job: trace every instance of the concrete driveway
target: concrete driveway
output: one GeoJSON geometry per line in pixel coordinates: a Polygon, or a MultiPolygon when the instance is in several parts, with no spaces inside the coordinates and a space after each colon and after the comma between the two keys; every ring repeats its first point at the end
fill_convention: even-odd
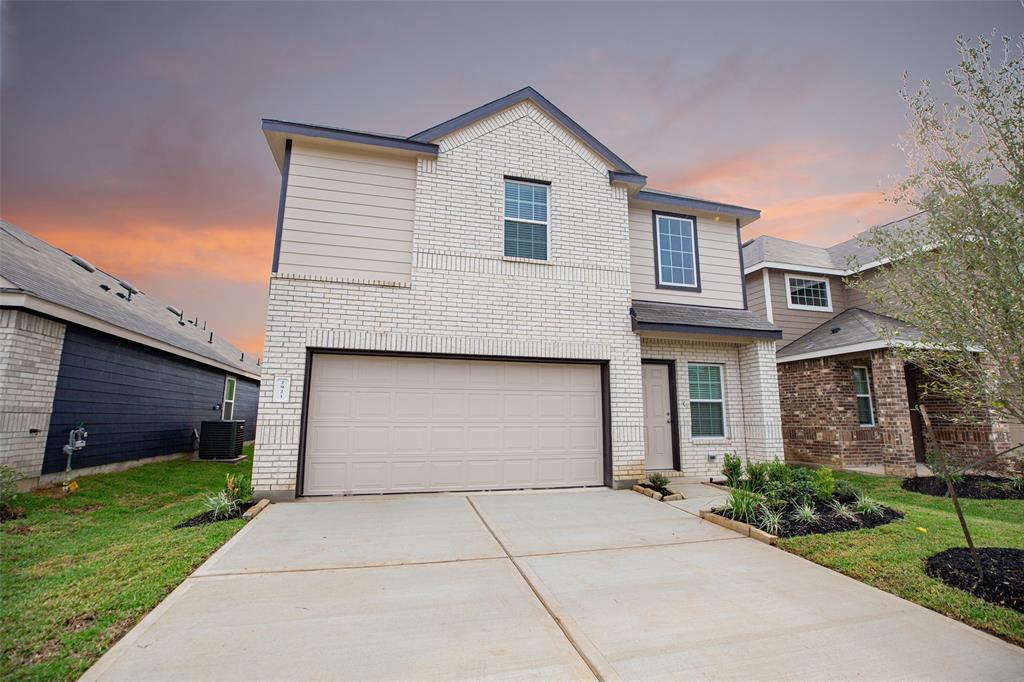
{"type": "Polygon", "coordinates": [[[629,491],[593,490],[539,493],[365,497],[274,505],[243,529],[89,670],[84,680],[329,679],[366,680],[538,679],[675,680],[683,679],[841,679],[1018,680],[1024,677],[1024,650],[781,551],[700,520],[687,506],[659,503],[629,491]]]}

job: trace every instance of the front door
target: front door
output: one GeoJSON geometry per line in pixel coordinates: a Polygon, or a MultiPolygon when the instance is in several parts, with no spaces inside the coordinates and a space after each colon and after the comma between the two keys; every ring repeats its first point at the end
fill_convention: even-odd
{"type": "Polygon", "coordinates": [[[673,421],[671,392],[670,365],[663,363],[651,363],[645,362],[642,366],[642,379],[644,402],[646,458],[646,470],[670,470],[674,468],[673,445],[673,421]]]}

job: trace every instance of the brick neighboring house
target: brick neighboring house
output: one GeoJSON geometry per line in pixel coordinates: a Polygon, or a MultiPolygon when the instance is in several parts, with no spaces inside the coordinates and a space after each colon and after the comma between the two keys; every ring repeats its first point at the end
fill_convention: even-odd
{"type": "Polygon", "coordinates": [[[774,342],[782,333],[747,309],[739,231],[760,215],[753,209],[649,189],[643,176],[532,88],[525,88],[407,138],[265,119],[262,128],[282,177],[269,306],[253,479],[258,496],[282,499],[298,495],[628,485],[653,468],[703,476],[719,473],[723,453],[732,451],[756,461],[782,457],[774,342]]]}
{"type": "MultiPolygon", "coordinates": [[[[881,467],[900,474],[913,472],[916,462],[924,462],[927,442],[916,405],[926,406],[940,443],[948,452],[990,454],[1024,441],[1024,427],[999,423],[989,414],[975,415],[980,424],[954,423],[962,414],[949,400],[924,390],[925,379],[918,368],[900,362],[888,348],[886,329],[898,330],[898,337],[911,342],[920,339],[919,331],[896,319],[879,314],[863,293],[848,287],[845,279],[859,272],[869,282],[876,278],[880,263],[877,252],[860,240],[863,233],[827,249],[763,235],[744,244],[743,251],[750,309],[782,329],[783,336],[778,342],[777,357],[784,444],[787,460],[844,468],[881,467]]],[[[912,229],[921,213],[875,229],[912,229]]]]}

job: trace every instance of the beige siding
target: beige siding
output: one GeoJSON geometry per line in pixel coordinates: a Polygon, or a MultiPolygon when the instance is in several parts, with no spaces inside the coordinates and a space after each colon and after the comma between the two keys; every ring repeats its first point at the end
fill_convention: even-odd
{"type": "MultiPolygon", "coordinates": [[[[878,307],[874,302],[870,300],[860,291],[850,287],[845,287],[847,308],[858,308],[875,312],[879,312],[878,307]]],[[[873,286],[877,279],[878,268],[877,268],[863,274],[863,279],[869,286],[873,286]]]]}
{"type": "MultiPolygon", "coordinates": [[[[788,304],[784,271],[770,270],[770,284],[774,323],[779,328],[783,330],[783,337],[778,345],[779,349],[847,309],[846,291],[839,277],[828,277],[833,310],[822,312],[790,308],[788,304]]],[[[759,271],[756,275],[761,276],[759,271]]]]}
{"type": "Polygon", "coordinates": [[[292,148],[278,271],[284,273],[316,276],[344,280],[374,280],[409,284],[411,275],[411,257],[416,175],[415,158],[384,152],[366,152],[296,141],[292,148]]]}
{"type": "Polygon", "coordinates": [[[767,314],[765,302],[762,272],[758,271],[753,274],[746,277],[748,309],[762,318],[767,319],[767,314]]]}
{"type": "Polygon", "coordinates": [[[690,292],[656,287],[652,216],[655,206],[646,204],[630,204],[629,210],[632,295],[633,299],[743,309],[742,280],[735,222],[727,219],[720,221],[698,216],[696,225],[701,292],[690,292]]]}

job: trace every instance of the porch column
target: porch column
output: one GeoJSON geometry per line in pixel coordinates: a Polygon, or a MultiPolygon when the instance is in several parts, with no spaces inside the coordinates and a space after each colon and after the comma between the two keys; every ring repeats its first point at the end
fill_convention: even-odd
{"type": "Polygon", "coordinates": [[[916,466],[913,439],[913,430],[903,362],[887,350],[872,352],[871,357],[872,387],[876,422],[881,438],[882,459],[886,472],[895,475],[913,475],[916,466]]]}
{"type": "Polygon", "coordinates": [[[749,344],[740,346],[738,350],[743,397],[744,424],[746,435],[746,451],[748,459],[755,461],[784,460],[775,342],[770,340],[759,340],[749,344]]]}

